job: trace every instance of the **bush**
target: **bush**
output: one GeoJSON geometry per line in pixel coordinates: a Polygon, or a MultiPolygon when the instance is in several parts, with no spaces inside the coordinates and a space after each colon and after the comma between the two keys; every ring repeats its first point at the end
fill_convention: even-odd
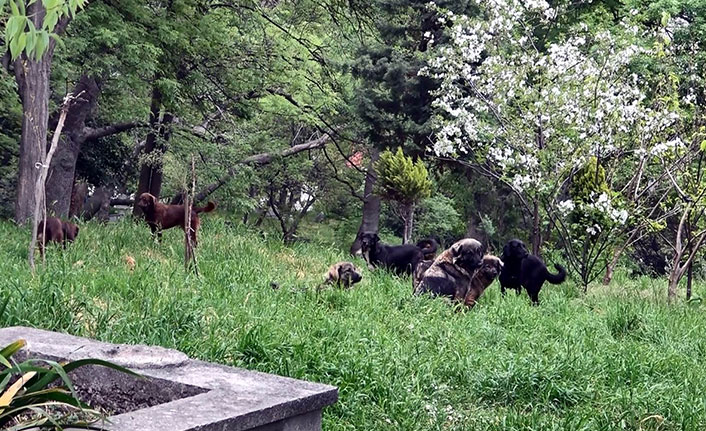
{"type": "Polygon", "coordinates": [[[461,216],[455,208],[453,200],[441,194],[438,194],[422,201],[417,209],[416,219],[417,221],[415,238],[420,239],[430,237],[438,237],[443,244],[447,244],[464,234],[464,225],[461,216]]]}

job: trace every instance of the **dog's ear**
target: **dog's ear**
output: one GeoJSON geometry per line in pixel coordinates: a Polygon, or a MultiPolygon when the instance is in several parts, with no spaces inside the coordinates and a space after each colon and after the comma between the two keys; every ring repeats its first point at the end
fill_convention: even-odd
{"type": "Polygon", "coordinates": [[[451,247],[452,256],[456,257],[460,255],[462,251],[462,245],[457,243],[451,247]]]}
{"type": "Polygon", "coordinates": [[[509,242],[504,245],[502,255],[502,259],[506,259],[511,255],[510,248],[510,242],[509,242]]]}
{"type": "Polygon", "coordinates": [[[374,233],[373,236],[373,238],[375,242],[379,242],[380,240],[380,238],[377,233],[374,233]]]}

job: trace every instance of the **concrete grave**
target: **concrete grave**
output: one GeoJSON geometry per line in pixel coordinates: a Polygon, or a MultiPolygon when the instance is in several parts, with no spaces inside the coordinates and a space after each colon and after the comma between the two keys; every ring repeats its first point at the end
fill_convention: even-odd
{"type": "Polygon", "coordinates": [[[321,430],[321,409],[337,401],[338,393],[335,387],[194,360],[176,350],[140,345],[109,344],[90,339],[26,327],[0,328],[0,347],[20,339],[26,340],[27,345],[18,359],[39,358],[56,360],[101,359],[124,366],[146,377],[138,379],[105,367],[89,366],[77,369],[69,375],[82,399],[109,413],[109,422],[104,427],[112,431],[238,431],[245,430],[268,431],[310,431],[321,430]]]}

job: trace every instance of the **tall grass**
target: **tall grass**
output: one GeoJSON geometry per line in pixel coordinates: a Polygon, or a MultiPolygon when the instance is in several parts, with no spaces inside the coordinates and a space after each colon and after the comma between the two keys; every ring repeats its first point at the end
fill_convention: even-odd
{"type": "Polygon", "coordinates": [[[706,321],[702,304],[668,306],[663,299],[665,281],[617,279],[610,288],[594,288],[585,297],[572,282],[543,289],[540,307],[530,307],[527,295],[502,298],[496,285],[489,289],[472,312],[455,312],[443,300],[411,297],[411,281],[365,270],[363,282],[350,290],[314,290],[329,264],[347,257],[340,248],[320,243],[302,243],[289,246],[231,227],[213,216],[203,220],[198,253],[201,277],[185,273],[183,266],[183,236],[178,230],[166,231],[161,245],[152,241],[147,227],[127,222],[107,226],[84,224],[77,242],[64,251],[49,249],[47,264],[33,278],[26,261],[29,233],[10,224],[0,224],[0,295],[12,297],[0,324],[34,326],[113,342],[155,344],[180,350],[200,359],[339,386],[341,400],[324,411],[325,430],[697,430],[706,429],[706,321]],[[137,262],[133,270],[126,261],[128,255],[137,262]],[[270,287],[271,281],[282,286],[278,291],[270,287]]]}

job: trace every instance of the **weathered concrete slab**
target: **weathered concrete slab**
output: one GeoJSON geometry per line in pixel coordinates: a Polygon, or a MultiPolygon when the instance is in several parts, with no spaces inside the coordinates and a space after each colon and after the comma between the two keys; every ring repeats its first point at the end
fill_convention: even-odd
{"type": "Polygon", "coordinates": [[[78,388],[97,400],[126,397],[138,397],[138,402],[113,416],[105,428],[115,431],[191,431],[236,431],[247,430],[270,431],[316,431],[321,429],[321,409],[336,402],[338,395],[335,387],[214,364],[191,359],[181,352],[160,347],[111,344],[85,338],[25,327],[0,328],[0,347],[21,338],[27,341],[28,356],[67,360],[89,358],[102,359],[124,366],[148,378],[140,380],[116,371],[99,367],[89,367],[72,376],[78,388]]]}

